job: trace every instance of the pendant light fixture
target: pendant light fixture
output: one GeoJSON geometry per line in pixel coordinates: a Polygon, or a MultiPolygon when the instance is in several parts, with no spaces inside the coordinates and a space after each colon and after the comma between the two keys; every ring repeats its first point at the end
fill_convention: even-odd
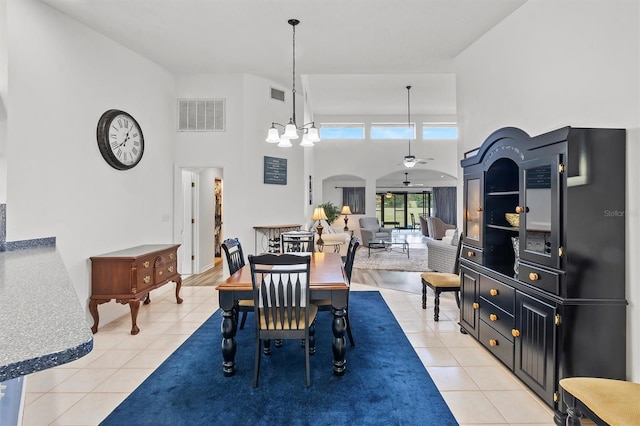
{"type": "Polygon", "coordinates": [[[412,168],[416,165],[418,161],[415,156],[411,155],[411,141],[412,129],[410,115],[410,90],[412,86],[406,86],[407,92],[407,100],[408,122],[409,137],[408,140],[408,155],[404,156],[403,162],[404,166],[408,168],[412,168]]]}
{"type": "Polygon", "coordinates": [[[284,125],[277,122],[272,122],[272,126],[269,128],[266,142],[271,143],[277,143],[279,147],[292,147],[291,140],[299,139],[298,131],[302,131],[303,135],[300,146],[313,146],[313,142],[320,142],[319,132],[313,121],[298,127],[296,120],[295,98],[296,94],[295,84],[296,80],[295,69],[295,27],[301,22],[296,19],[289,19],[288,22],[292,26],[293,36],[293,70],[292,93],[292,101],[293,107],[292,114],[287,125],[284,125]],[[278,128],[284,129],[281,135],[278,128]]]}

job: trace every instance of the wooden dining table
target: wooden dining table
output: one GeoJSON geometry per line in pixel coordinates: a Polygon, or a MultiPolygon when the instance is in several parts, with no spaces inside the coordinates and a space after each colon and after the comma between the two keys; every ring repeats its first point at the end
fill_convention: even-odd
{"type": "MultiPolygon", "coordinates": [[[[347,305],[349,288],[341,257],[338,253],[325,253],[315,252],[311,254],[310,275],[310,299],[330,299],[333,313],[332,330],[333,334],[332,347],[334,357],[333,362],[333,371],[335,375],[342,376],[345,371],[345,365],[346,339],[345,341],[346,322],[345,318],[347,305]]],[[[235,372],[235,366],[237,319],[237,304],[239,299],[252,299],[252,282],[250,265],[247,264],[216,287],[219,293],[219,306],[223,310],[221,327],[222,337],[223,372],[225,376],[232,376],[235,372]]]]}

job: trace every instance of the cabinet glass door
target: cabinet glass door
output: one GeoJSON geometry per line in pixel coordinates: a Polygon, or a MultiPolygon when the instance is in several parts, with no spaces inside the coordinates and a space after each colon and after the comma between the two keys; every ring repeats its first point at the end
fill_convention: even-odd
{"type": "Polygon", "coordinates": [[[520,214],[520,254],[521,258],[537,263],[559,268],[560,252],[560,200],[559,173],[560,155],[523,163],[522,170],[521,192],[522,202],[518,209],[520,214]]]}
{"type": "Polygon", "coordinates": [[[464,228],[465,242],[481,248],[482,240],[482,205],[481,201],[482,187],[481,173],[476,175],[470,175],[465,178],[464,189],[465,187],[464,214],[464,228]]]}

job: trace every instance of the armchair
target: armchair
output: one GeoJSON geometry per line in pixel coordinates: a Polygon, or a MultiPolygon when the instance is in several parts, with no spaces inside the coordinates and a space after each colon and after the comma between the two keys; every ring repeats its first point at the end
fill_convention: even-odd
{"type": "Polygon", "coordinates": [[[445,231],[449,229],[456,229],[455,225],[445,223],[440,219],[436,217],[427,217],[426,220],[428,228],[428,236],[433,239],[440,240],[445,236],[445,231]]]}
{"type": "Polygon", "coordinates": [[[393,229],[381,227],[376,217],[359,217],[359,223],[363,246],[367,247],[370,241],[377,240],[390,240],[393,229]]]}

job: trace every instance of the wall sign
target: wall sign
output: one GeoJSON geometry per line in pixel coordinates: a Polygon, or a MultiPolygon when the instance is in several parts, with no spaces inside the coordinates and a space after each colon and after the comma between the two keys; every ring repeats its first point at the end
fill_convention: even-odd
{"type": "Polygon", "coordinates": [[[270,184],[287,185],[287,159],[274,157],[264,156],[264,184],[270,184]]]}

